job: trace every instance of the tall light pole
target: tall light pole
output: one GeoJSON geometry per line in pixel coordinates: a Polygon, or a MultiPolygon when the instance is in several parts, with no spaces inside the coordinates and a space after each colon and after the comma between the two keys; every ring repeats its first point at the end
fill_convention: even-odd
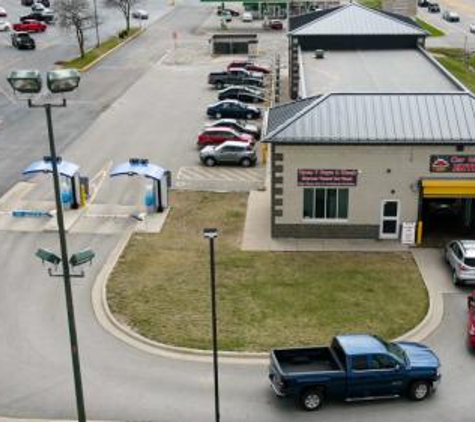
{"type": "Polygon", "coordinates": [[[203,233],[204,237],[209,240],[210,254],[210,280],[211,302],[211,311],[212,333],[213,357],[214,387],[215,405],[215,422],[220,422],[219,382],[218,371],[218,355],[217,332],[217,323],[216,300],[216,277],[215,264],[214,241],[218,235],[218,230],[215,228],[204,228],[203,233]]]}
{"type": "MultiPolygon", "coordinates": [[[[86,418],[80,367],[79,353],[71,285],[71,277],[68,259],[66,236],[61,196],[57,158],[54,139],[51,109],[58,107],[66,107],[66,101],[64,97],[60,103],[52,103],[48,102],[35,105],[30,97],[27,104],[31,108],[44,108],[46,115],[51,163],[52,169],[57,220],[61,254],[61,259],[65,293],[72,360],[78,418],[78,422],[86,422],[86,418]]],[[[12,71],[7,79],[15,92],[31,95],[40,94],[42,87],[42,79],[39,71],[28,71],[12,71]]],[[[50,93],[65,93],[75,90],[79,84],[80,79],[79,72],[75,69],[51,71],[47,73],[47,85],[50,93]]]]}
{"type": "Polygon", "coordinates": [[[94,12],[95,29],[96,35],[96,47],[99,47],[100,45],[99,26],[97,10],[97,0],[93,0],[94,12]]]}

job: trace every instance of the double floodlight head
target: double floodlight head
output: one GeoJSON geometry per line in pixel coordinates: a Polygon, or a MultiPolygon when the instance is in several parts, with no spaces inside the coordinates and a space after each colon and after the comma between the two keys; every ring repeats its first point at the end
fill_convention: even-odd
{"type": "MultiPolygon", "coordinates": [[[[18,70],[10,72],[7,79],[14,91],[23,94],[39,94],[42,89],[42,80],[41,73],[37,70],[18,70]]],[[[46,72],[46,83],[49,91],[54,94],[59,93],[65,93],[73,91],[78,87],[80,80],[80,75],[77,69],[63,69],[46,72]]]]}
{"type": "Polygon", "coordinates": [[[218,234],[218,230],[215,228],[206,228],[204,229],[203,230],[203,236],[208,239],[213,239],[217,238],[218,234]]]}

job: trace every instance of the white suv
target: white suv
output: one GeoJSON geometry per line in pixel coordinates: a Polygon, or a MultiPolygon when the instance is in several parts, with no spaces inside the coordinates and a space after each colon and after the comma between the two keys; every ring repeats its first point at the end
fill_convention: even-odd
{"type": "Polygon", "coordinates": [[[471,281],[475,282],[475,240],[455,240],[448,243],[445,248],[445,258],[452,270],[452,279],[455,285],[465,284],[467,281],[471,281]]]}

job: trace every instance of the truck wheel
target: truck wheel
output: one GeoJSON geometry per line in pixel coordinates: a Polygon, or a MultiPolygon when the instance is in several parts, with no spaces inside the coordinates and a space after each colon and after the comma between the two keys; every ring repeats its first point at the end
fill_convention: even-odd
{"type": "Polygon", "coordinates": [[[431,386],[429,382],[425,381],[416,381],[411,384],[409,388],[408,395],[411,400],[417,401],[421,401],[427,398],[430,394],[431,390],[431,386]]]}
{"type": "Polygon", "coordinates": [[[209,157],[207,158],[206,158],[204,162],[206,166],[211,167],[215,166],[216,164],[216,163],[215,159],[214,159],[210,157],[209,157]]]}
{"type": "Polygon", "coordinates": [[[324,399],[323,390],[316,388],[312,388],[306,390],[300,395],[299,402],[301,408],[307,411],[313,411],[318,410],[322,407],[324,399]]]}
{"type": "Polygon", "coordinates": [[[222,118],[222,114],[218,112],[218,114],[217,112],[215,116],[216,118],[217,119],[221,119],[222,118]]]}

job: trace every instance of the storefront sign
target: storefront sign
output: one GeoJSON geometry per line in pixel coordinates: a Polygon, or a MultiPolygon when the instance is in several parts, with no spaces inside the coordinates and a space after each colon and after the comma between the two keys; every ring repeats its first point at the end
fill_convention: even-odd
{"type": "Polygon", "coordinates": [[[357,180],[358,170],[350,169],[298,169],[298,186],[355,186],[357,185],[357,180]]]}
{"type": "Polygon", "coordinates": [[[402,225],[401,243],[403,244],[410,245],[414,245],[415,243],[416,229],[416,223],[414,222],[403,222],[402,225]]]}
{"type": "Polygon", "coordinates": [[[430,158],[430,171],[438,173],[475,173],[475,155],[432,155],[430,158]]]}

